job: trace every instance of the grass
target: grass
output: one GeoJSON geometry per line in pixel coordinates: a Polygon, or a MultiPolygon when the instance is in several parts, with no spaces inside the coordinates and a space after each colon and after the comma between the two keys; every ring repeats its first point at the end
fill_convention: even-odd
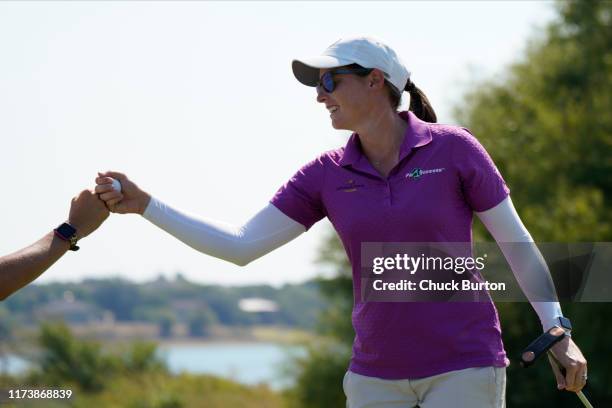
{"type": "MultiPolygon", "coordinates": [[[[231,407],[258,408],[282,408],[287,406],[282,395],[271,390],[266,386],[245,386],[232,381],[205,375],[193,375],[189,374],[173,375],[163,371],[116,376],[108,381],[104,389],[94,393],[85,393],[66,383],[55,389],[72,389],[74,397],[69,401],[50,401],[40,400],[3,404],[1,406],[18,408],[33,407],[48,408],[63,407],[88,408],[94,407],[129,408],[221,408],[231,407]]],[[[26,388],[19,380],[11,377],[1,377],[0,382],[3,389],[12,388],[26,388]]],[[[32,385],[27,388],[51,388],[32,385]]]]}

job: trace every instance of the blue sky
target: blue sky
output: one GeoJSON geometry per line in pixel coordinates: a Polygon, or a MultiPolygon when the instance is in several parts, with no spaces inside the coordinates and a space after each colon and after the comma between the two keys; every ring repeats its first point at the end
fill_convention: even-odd
{"type": "MultiPolygon", "coordinates": [[[[349,134],[331,129],[327,111],[315,101],[314,89],[302,86],[291,75],[290,60],[319,53],[338,38],[350,35],[373,35],[392,45],[412,72],[414,82],[427,93],[442,122],[453,123],[452,108],[472,81],[502,74],[504,66],[520,57],[528,39],[554,17],[553,3],[533,1],[330,2],[0,2],[0,131],[3,147],[0,153],[0,172],[4,176],[0,244],[1,255],[31,243],[66,219],[70,198],[83,188],[92,186],[97,170],[121,170],[147,191],[174,206],[198,215],[240,224],[265,205],[275,192],[299,167],[323,151],[344,145],[349,134]]],[[[332,225],[325,219],[293,242],[243,268],[197,253],[139,217],[114,215],[93,235],[82,241],[81,252],[68,254],[41,277],[38,282],[78,280],[87,277],[121,276],[139,281],[182,272],[188,279],[207,283],[236,284],[297,282],[313,276],[318,270],[312,263],[318,246],[332,225]]]]}

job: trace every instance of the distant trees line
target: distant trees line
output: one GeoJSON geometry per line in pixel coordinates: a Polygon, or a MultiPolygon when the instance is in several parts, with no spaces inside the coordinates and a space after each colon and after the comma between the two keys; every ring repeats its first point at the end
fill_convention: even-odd
{"type": "Polygon", "coordinates": [[[71,319],[77,322],[101,319],[105,316],[119,322],[149,322],[158,324],[162,336],[169,335],[175,322],[185,324],[191,336],[207,336],[207,328],[214,324],[230,326],[269,325],[278,325],[308,329],[314,328],[316,317],[323,305],[316,283],[288,284],[278,288],[267,285],[229,287],[192,283],[179,275],[175,280],[160,279],[140,285],[123,279],[89,279],[79,283],[55,283],[44,285],[30,285],[0,304],[0,333],[10,331],[10,327],[23,324],[34,324],[55,310],[57,314],[64,314],[65,320],[70,323],[71,319]],[[248,312],[239,307],[240,300],[247,298],[264,298],[277,304],[277,312],[248,312]]]}

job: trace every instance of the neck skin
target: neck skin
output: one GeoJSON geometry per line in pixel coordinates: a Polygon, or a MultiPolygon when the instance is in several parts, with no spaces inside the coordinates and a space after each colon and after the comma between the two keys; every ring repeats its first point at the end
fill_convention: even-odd
{"type": "Polygon", "coordinates": [[[399,160],[399,156],[400,148],[405,136],[408,125],[396,112],[392,110],[385,104],[377,104],[379,109],[371,111],[372,112],[364,122],[355,130],[358,134],[363,151],[372,164],[377,165],[383,164],[395,166],[399,160]]]}

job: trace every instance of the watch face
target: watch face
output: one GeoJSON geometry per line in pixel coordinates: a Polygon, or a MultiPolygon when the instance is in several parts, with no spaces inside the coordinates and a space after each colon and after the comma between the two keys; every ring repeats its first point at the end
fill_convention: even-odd
{"type": "Polygon", "coordinates": [[[62,223],[57,229],[57,232],[64,237],[68,239],[74,235],[75,235],[76,231],[76,229],[66,223],[62,223]]]}
{"type": "Polygon", "coordinates": [[[568,330],[572,330],[572,326],[570,320],[567,318],[563,317],[559,317],[559,320],[562,327],[568,330]]]}

